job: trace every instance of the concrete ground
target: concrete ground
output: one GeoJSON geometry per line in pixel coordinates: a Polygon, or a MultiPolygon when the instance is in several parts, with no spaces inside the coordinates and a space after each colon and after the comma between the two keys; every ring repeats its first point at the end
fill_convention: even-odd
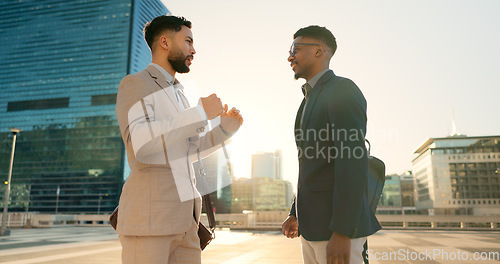
{"type": "MultiPolygon", "coordinates": [[[[13,229],[10,237],[0,237],[0,263],[6,264],[50,263],[59,264],[120,264],[121,246],[113,229],[106,227],[60,227],[47,229],[13,229]]],[[[390,231],[384,230],[371,237],[369,241],[371,264],[384,263],[500,263],[500,233],[496,232],[421,231],[390,231]]],[[[271,231],[267,232],[217,230],[215,239],[202,254],[203,264],[256,264],[301,263],[300,239],[287,239],[278,232],[271,231]]]]}

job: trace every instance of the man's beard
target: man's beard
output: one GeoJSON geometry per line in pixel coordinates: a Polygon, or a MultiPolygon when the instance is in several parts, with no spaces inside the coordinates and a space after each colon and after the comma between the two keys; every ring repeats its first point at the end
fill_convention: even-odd
{"type": "Polygon", "coordinates": [[[168,61],[172,66],[175,71],[179,73],[188,73],[190,70],[189,66],[186,65],[186,60],[192,55],[187,56],[183,56],[185,55],[178,49],[174,49],[169,55],[168,57],[168,61]]]}
{"type": "MultiPolygon", "coordinates": [[[[297,80],[298,80],[298,79],[303,77],[303,75],[300,71],[299,69],[299,72],[294,72],[294,79],[297,80]]],[[[297,65],[296,61],[294,64],[297,65]]]]}

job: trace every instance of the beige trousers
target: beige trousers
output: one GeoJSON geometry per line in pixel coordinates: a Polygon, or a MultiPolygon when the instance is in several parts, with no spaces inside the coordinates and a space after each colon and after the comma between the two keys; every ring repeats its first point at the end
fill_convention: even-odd
{"type": "Polygon", "coordinates": [[[199,227],[193,217],[193,223],[191,227],[187,232],[180,234],[165,236],[120,236],[120,241],[122,245],[122,264],[201,264],[201,252],[199,238],[197,232],[199,227]]]}
{"type": "MultiPolygon", "coordinates": [[[[326,250],[328,241],[309,241],[305,239],[301,235],[301,240],[303,260],[303,264],[327,264],[327,254],[326,250]]],[[[363,250],[363,246],[367,239],[365,236],[361,238],[351,239],[351,247],[350,264],[363,264],[364,262],[362,255],[363,250]]]]}

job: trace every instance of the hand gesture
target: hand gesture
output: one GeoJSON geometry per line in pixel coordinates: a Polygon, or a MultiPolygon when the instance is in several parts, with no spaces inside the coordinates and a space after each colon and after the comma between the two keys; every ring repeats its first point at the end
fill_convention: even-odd
{"type": "Polygon", "coordinates": [[[224,111],[220,98],[218,98],[216,94],[212,94],[209,96],[200,98],[200,102],[199,103],[203,108],[209,120],[213,119],[218,116],[221,115],[224,111]]]}
{"type": "Polygon", "coordinates": [[[223,114],[222,112],[221,117],[227,117],[235,119],[238,121],[239,121],[240,125],[241,126],[243,122],[243,118],[239,110],[234,107],[231,110],[227,111],[228,110],[228,106],[229,105],[225,104],[223,114]]]}

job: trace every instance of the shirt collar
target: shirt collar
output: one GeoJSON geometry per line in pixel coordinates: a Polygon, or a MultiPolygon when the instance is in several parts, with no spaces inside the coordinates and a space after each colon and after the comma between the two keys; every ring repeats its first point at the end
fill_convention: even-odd
{"type": "Polygon", "coordinates": [[[151,65],[158,69],[159,71],[164,77],[169,84],[173,85],[175,81],[175,79],[164,69],[160,66],[154,63],[150,63],[150,65],[151,65]]]}
{"type": "Polygon", "coordinates": [[[329,71],[329,69],[326,69],[322,71],[317,74],[307,82],[313,89],[314,87],[319,80],[325,73],[329,71]]]}

